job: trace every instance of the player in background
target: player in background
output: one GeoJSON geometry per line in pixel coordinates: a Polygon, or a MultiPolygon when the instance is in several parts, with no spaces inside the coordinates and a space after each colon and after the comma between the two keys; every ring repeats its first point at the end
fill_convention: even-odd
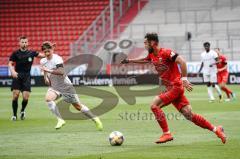
{"type": "Polygon", "coordinates": [[[9,60],[9,64],[8,62],[9,69],[13,78],[12,85],[11,89],[13,94],[12,103],[12,105],[13,115],[11,119],[12,121],[16,121],[17,119],[18,104],[18,100],[20,92],[22,93],[22,99],[23,97],[22,103],[22,107],[20,112],[20,116],[21,120],[24,120],[26,116],[25,110],[28,103],[29,98],[31,90],[31,77],[30,73],[33,62],[35,57],[37,57],[41,58],[46,57],[42,54],[28,49],[28,40],[26,36],[21,36],[19,39],[19,49],[13,52],[10,57],[9,60]]]}
{"type": "Polygon", "coordinates": [[[220,89],[218,85],[217,84],[217,69],[216,65],[212,65],[214,64],[218,61],[218,57],[217,53],[213,50],[210,49],[210,44],[209,42],[205,42],[203,45],[205,49],[205,51],[201,53],[201,65],[199,71],[199,75],[203,68],[203,82],[207,84],[207,88],[209,97],[209,102],[214,102],[215,98],[214,97],[212,88],[215,88],[218,94],[220,102],[222,99],[222,94],[220,89]]]}
{"type": "Polygon", "coordinates": [[[165,91],[156,96],[153,100],[151,104],[151,109],[159,125],[163,131],[163,135],[155,142],[158,144],[167,142],[173,140],[173,137],[169,129],[167,121],[164,113],[162,108],[172,103],[178,111],[183,114],[184,117],[198,126],[202,128],[207,129],[215,133],[222,141],[224,144],[226,141],[226,137],[223,130],[222,126],[214,126],[202,116],[193,112],[190,104],[188,100],[184,94],[184,88],[191,92],[193,88],[187,78],[187,69],[186,62],[181,56],[170,49],[161,48],[159,45],[158,35],[155,33],[147,33],[145,36],[144,44],[149,53],[146,58],[138,59],[126,59],[121,62],[122,64],[133,63],[138,63],[142,64],[146,63],[150,63],[154,65],[156,70],[158,73],[163,85],[165,86],[165,91]],[[181,75],[178,66],[179,64],[181,71],[181,75]]]}
{"type": "Polygon", "coordinates": [[[89,109],[88,107],[81,103],[80,102],[75,90],[70,80],[64,71],[64,67],[62,58],[54,52],[54,45],[50,42],[44,42],[42,45],[42,50],[45,54],[46,58],[41,59],[40,63],[41,65],[41,69],[44,73],[44,79],[46,84],[50,86],[46,94],[45,99],[47,104],[49,108],[52,112],[57,118],[57,124],[54,128],[58,129],[65,125],[65,121],[63,119],[55,102],[58,98],[62,96],[64,101],[68,103],[71,103],[77,110],[82,112],[82,113],[88,117],[93,120],[96,125],[97,129],[101,131],[103,128],[103,126],[99,118],[93,114],[92,113],[89,109]]]}
{"type": "Polygon", "coordinates": [[[215,48],[216,53],[217,51],[218,57],[219,58],[217,63],[216,64],[218,70],[217,75],[217,80],[219,85],[221,89],[222,90],[226,93],[227,97],[228,98],[224,100],[227,102],[231,100],[232,99],[230,98],[235,99],[235,94],[226,86],[228,79],[229,74],[227,68],[227,60],[225,56],[221,53],[219,48],[215,48]]]}

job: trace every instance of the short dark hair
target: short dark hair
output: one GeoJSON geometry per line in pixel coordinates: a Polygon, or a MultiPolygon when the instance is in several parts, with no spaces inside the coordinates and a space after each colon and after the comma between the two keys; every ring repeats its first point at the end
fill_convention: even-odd
{"type": "Polygon", "coordinates": [[[209,47],[210,45],[210,43],[209,42],[205,42],[203,45],[204,47],[208,45],[209,47]]]}
{"type": "Polygon", "coordinates": [[[154,41],[158,43],[159,42],[158,35],[157,33],[147,33],[145,36],[145,38],[149,41],[154,41]]]}
{"type": "Polygon", "coordinates": [[[23,39],[27,39],[27,36],[20,36],[19,39],[19,41],[23,39]]]}
{"type": "Polygon", "coordinates": [[[42,51],[46,50],[47,49],[52,49],[54,45],[55,44],[50,43],[52,42],[46,41],[44,42],[43,42],[41,47],[42,51]]]}

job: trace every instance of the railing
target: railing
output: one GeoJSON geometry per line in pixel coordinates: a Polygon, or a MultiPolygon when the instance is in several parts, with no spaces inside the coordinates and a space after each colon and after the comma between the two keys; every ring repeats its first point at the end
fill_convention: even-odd
{"type": "Polygon", "coordinates": [[[137,0],[118,0],[118,5],[113,5],[116,4],[114,0],[109,0],[111,2],[110,3],[102,12],[84,32],[74,43],[70,44],[71,54],[71,56],[74,56],[80,53],[92,53],[94,54],[101,44],[102,41],[113,31],[113,27],[118,23],[121,18],[136,1],[137,0]],[[113,21],[111,21],[111,18],[113,18],[113,21]],[[111,1],[113,2],[112,4],[111,1]]]}
{"type": "MultiPolygon", "coordinates": [[[[174,23],[179,23],[196,22],[194,23],[204,21],[204,19],[202,19],[207,17],[202,17],[205,13],[208,17],[207,21],[212,21],[212,17],[213,17],[212,13],[212,9],[219,9],[223,7],[229,7],[233,9],[234,8],[240,6],[240,1],[238,0],[223,1],[217,0],[208,0],[207,3],[201,1],[195,0],[174,0],[176,1],[170,0],[160,0],[162,1],[156,0],[148,0],[150,1],[148,7],[145,8],[145,11],[149,10],[152,12],[159,10],[164,11],[164,19],[163,19],[165,24],[174,23]],[[168,15],[173,14],[175,14],[176,12],[177,18],[172,19],[171,17],[168,17],[168,15]],[[201,3],[201,6],[192,6],[190,5],[195,3],[201,3]],[[187,18],[183,15],[188,15],[188,17],[187,18]],[[172,2],[176,2],[173,5],[172,2]],[[189,16],[191,17],[193,18],[189,18],[189,16]],[[201,15],[201,17],[198,16],[201,15]]],[[[147,1],[145,0],[139,0],[138,3],[139,7],[137,8],[140,8],[141,2],[147,1]]]]}
{"type": "Polygon", "coordinates": [[[97,41],[97,24],[100,23],[101,23],[101,31],[98,31],[98,38],[103,39],[108,32],[109,32],[110,27],[110,20],[109,16],[110,6],[107,6],[102,12],[94,21],[84,32],[78,39],[78,40],[71,44],[71,55],[74,56],[78,54],[79,52],[82,53],[86,53],[90,50],[89,49],[90,42],[95,41],[97,41]],[[92,38],[90,41],[90,37],[92,38]]]}
{"type": "MultiPolygon", "coordinates": [[[[188,23],[184,24],[178,24],[183,26],[182,32],[181,36],[170,36],[172,35],[167,36],[163,36],[161,31],[165,28],[162,27],[169,27],[163,23],[157,24],[130,24],[124,34],[128,36],[124,38],[129,38],[133,40],[137,43],[142,40],[144,36],[149,30],[148,28],[151,28],[151,30],[160,33],[160,42],[162,46],[166,47],[170,47],[180,52],[187,55],[188,60],[196,60],[193,55],[201,50],[202,50],[202,42],[211,40],[210,41],[213,47],[217,47],[222,48],[224,52],[228,54],[228,58],[234,60],[236,55],[240,54],[240,50],[234,50],[236,49],[240,49],[240,27],[236,27],[239,29],[232,29],[231,26],[240,26],[240,20],[238,21],[217,21],[199,22],[193,25],[188,23]],[[184,36],[188,32],[192,32],[194,36],[191,41],[187,41],[187,37],[184,36]],[[198,43],[200,47],[196,48],[193,43],[198,43]],[[222,26],[222,29],[217,29],[218,24],[222,26]],[[138,27],[138,34],[135,33],[138,27]],[[205,24],[209,24],[207,28],[205,24]]],[[[118,26],[118,30],[121,30],[121,27],[127,27],[123,24],[118,26]]],[[[180,32],[179,31],[175,29],[176,32],[180,32]]]]}
{"type": "MultiPolygon", "coordinates": [[[[161,38],[159,42],[161,47],[165,47],[170,48],[176,51],[183,56],[186,60],[191,61],[199,61],[200,59],[200,53],[204,51],[203,44],[206,40],[195,40],[187,41],[183,38],[182,41],[176,37],[172,37],[170,38],[161,38]],[[178,47],[177,48],[176,43],[182,44],[182,47],[178,47]]],[[[239,47],[240,41],[240,37],[231,37],[231,39],[226,39],[222,38],[218,39],[214,39],[210,40],[211,46],[212,49],[216,48],[220,48],[223,53],[227,56],[229,60],[240,60],[240,55],[239,57],[240,51],[240,45],[239,47]],[[230,42],[230,48],[226,47],[230,42]]],[[[133,40],[134,44],[134,46],[140,48],[144,48],[144,42],[143,38],[141,39],[135,39],[133,40]]]]}
{"type": "MultiPolygon", "coordinates": [[[[229,21],[204,21],[204,22],[188,23],[182,24],[180,25],[184,27],[183,31],[184,29],[183,35],[187,32],[192,32],[195,36],[196,37],[199,35],[201,35],[202,30],[206,31],[205,34],[209,34],[211,37],[221,34],[226,36],[229,37],[233,35],[237,35],[240,36],[240,28],[239,26],[239,29],[232,29],[231,30],[230,25],[236,25],[240,26],[240,21],[240,20],[231,20],[229,21]],[[221,27],[225,29],[218,29],[214,27],[217,25],[218,25],[221,24],[221,27]],[[200,28],[205,24],[206,24],[210,25],[208,27],[204,26],[204,29],[200,28]]],[[[153,23],[151,24],[140,23],[136,24],[124,24],[118,25],[118,30],[117,34],[120,34],[120,31],[122,27],[124,27],[128,26],[128,32],[129,38],[133,38],[134,40],[134,31],[133,33],[134,27],[142,28],[138,30],[142,30],[142,37],[147,32],[147,28],[152,28],[152,30],[158,33],[160,33],[162,28],[160,27],[166,27],[165,23],[153,23]]],[[[175,24],[177,25],[179,23],[172,23],[170,24],[175,24]]]]}

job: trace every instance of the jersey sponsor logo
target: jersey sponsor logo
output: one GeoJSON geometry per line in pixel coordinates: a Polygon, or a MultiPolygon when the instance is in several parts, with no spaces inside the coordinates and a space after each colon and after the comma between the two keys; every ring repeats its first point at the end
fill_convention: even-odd
{"type": "Polygon", "coordinates": [[[161,74],[166,71],[168,70],[168,66],[164,64],[160,63],[161,64],[157,63],[153,63],[155,67],[155,68],[159,74],[161,74]]]}
{"type": "Polygon", "coordinates": [[[171,52],[170,55],[171,59],[176,53],[175,54],[172,50],[171,52]]]}

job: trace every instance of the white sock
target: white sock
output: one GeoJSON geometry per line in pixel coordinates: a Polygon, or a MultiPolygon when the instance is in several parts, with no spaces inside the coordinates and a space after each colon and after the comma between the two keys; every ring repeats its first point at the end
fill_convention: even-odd
{"type": "Polygon", "coordinates": [[[59,119],[62,119],[61,115],[57,106],[56,107],[56,103],[53,101],[49,101],[51,102],[47,102],[47,104],[52,113],[59,119]]]}
{"type": "Polygon", "coordinates": [[[81,112],[85,114],[86,116],[95,121],[96,117],[90,110],[88,107],[82,104],[81,105],[81,112]]]}
{"type": "Polygon", "coordinates": [[[209,87],[207,87],[209,99],[212,100],[214,100],[213,91],[211,86],[209,87]]]}
{"type": "Polygon", "coordinates": [[[168,132],[164,132],[163,134],[170,134],[170,131],[166,131],[168,132]]]}
{"type": "Polygon", "coordinates": [[[213,131],[214,132],[216,132],[217,129],[215,125],[213,131]]]}
{"type": "Polygon", "coordinates": [[[222,95],[221,91],[218,85],[216,83],[215,85],[215,89],[216,89],[219,96],[222,95]]]}

